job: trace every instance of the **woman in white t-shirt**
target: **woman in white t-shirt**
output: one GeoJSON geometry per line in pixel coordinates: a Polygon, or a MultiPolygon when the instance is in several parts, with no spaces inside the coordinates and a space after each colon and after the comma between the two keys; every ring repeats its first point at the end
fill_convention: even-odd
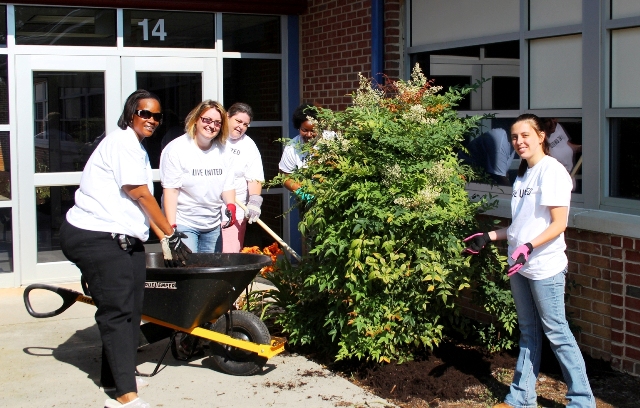
{"type": "Polygon", "coordinates": [[[116,400],[107,400],[105,406],[117,406],[147,408],[151,406],[137,397],[137,388],[146,385],[146,381],[136,378],[136,357],[146,275],[145,249],[142,243],[147,240],[150,227],[161,240],[164,256],[168,266],[183,262],[189,251],[181,241],[184,236],[175,230],[164,216],[153,195],[153,181],[148,155],[141,142],[152,135],[162,121],[161,105],[157,96],[145,90],[138,90],[128,97],[118,124],[119,129],[105,137],[90,156],[83,171],[79,187],[75,195],[75,205],[68,211],[60,230],[60,245],[65,256],[79,268],[97,307],[95,317],[102,341],[102,357],[101,384],[105,392],[115,394],[116,400]]]}
{"type": "Polygon", "coordinates": [[[225,212],[229,221],[222,228],[226,228],[234,222],[236,217],[235,194],[231,164],[224,152],[224,147],[228,133],[228,120],[226,112],[220,103],[210,100],[205,100],[196,106],[185,118],[185,134],[171,141],[162,152],[160,162],[160,173],[163,190],[163,208],[170,223],[187,237],[184,241],[193,252],[221,252],[222,248],[221,234],[222,210],[226,206],[225,212]]]}
{"type": "Polygon", "coordinates": [[[546,335],[561,367],[568,389],[566,397],[570,402],[566,407],[595,407],[595,400],[588,381],[584,361],[579,348],[566,320],[564,302],[565,277],[568,261],[565,252],[564,232],[566,228],[571,197],[572,182],[564,166],[549,155],[549,146],[542,122],[536,115],[524,114],[517,118],[511,129],[511,139],[513,147],[522,159],[513,189],[511,206],[512,222],[510,227],[488,232],[474,234],[464,239],[468,246],[463,252],[476,255],[490,241],[507,239],[510,283],[517,311],[520,333],[520,352],[509,393],[504,402],[495,406],[500,408],[517,407],[536,407],[536,381],[539,370],[542,347],[542,334],[546,335]]]}
{"type": "Polygon", "coordinates": [[[239,253],[243,246],[247,223],[254,223],[260,216],[263,199],[261,193],[264,176],[261,155],[254,141],[245,133],[253,118],[253,112],[250,106],[244,103],[234,103],[227,112],[229,123],[229,136],[224,150],[231,160],[232,165],[236,198],[246,205],[247,213],[241,208],[237,208],[236,221],[227,228],[222,231],[223,253],[239,253]]]}

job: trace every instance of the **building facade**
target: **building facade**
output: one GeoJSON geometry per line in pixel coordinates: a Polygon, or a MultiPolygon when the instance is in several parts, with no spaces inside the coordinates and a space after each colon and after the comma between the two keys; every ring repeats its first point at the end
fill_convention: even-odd
{"type": "MultiPolygon", "coordinates": [[[[482,83],[459,107],[460,115],[493,114],[482,122],[483,130],[508,129],[514,118],[527,111],[551,120],[556,144],[565,146],[566,166],[575,180],[567,239],[572,287],[568,310],[582,330],[578,337],[582,349],[594,357],[609,360],[615,368],[640,375],[640,186],[635,149],[640,129],[640,83],[635,78],[635,67],[640,66],[640,3],[634,0],[484,0],[295,0],[226,2],[198,0],[177,2],[132,0],[70,1],[40,0],[0,5],[0,251],[0,287],[77,279],[77,270],[64,260],[57,246],[57,226],[73,199],[84,162],[102,136],[114,129],[126,96],[142,86],[161,95],[166,121],[147,148],[155,169],[163,140],[180,131],[183,116],[202,98],[217,99],[227,106],[236,101],[248,102],[257,112],[248,134],[259,143],[267,178],[275,176],[282,145],[276,140],[295,135],[289,116],[300,102],[313,102],[332,109],[344,109],[350,102],[349,94],[357,87],[357,73],[377,77],[406,78],[416,62],[440,86],[482,83]]],[[[265,189],[264,221],[299,249],[295,213],[280,217],[289,209],[289,198],[282,188],[265,189]]],[[[476,183],[468,185],[470,195],[492,193],[500,205],[488,215],[509,222],[511,187],[476,183]]],[[[261,245],[268,241],[257,228],[249,232],[248,243],[261,245]]],[[[503,177],[512,180],[517,158],[503,177]]]]}

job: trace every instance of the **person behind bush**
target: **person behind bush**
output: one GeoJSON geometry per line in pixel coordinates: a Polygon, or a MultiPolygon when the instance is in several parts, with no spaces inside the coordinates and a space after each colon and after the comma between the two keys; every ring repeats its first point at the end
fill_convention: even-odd
{"type": "Polygon", "coordinates": [[[565,315],[564,292],[568,261],[565,252],[564,232],[567,226],[572,184],[570,177],[563,165],[549,155],[549,146],[542,121],[535,115],[525,114],[518,117],[511,128],[511,141],[514,148],[522,159],[513,188],[512,201],[512,224],[507,228],[474,234],[464,239],[468,246],[463,252],[474,256],[491,241],[507,239],[510,285],[516,308],[520,332],[519,355],[509,393],[503,402],[493,408],[524,407],[537,407],[537,398],[535,388],[541,360],[543,332],[549,340],[553,351],[562,369],[563,376],[568,388],[566,397],[569,401],[568,407],[595,407],[595,400],[588,380],[584,361],[576,341],[570,329],[565,315]]]}
{"type": "Polygon", "coordinates": [[[210,100],[205,100],[197,105],[185,118],[185,134],[168,143],[160,157],[160,172],[163,189],[163,208],[168,220],[179,231],[186,235],[185,243],[193,252],[210,253],[222,251],[221,227],[222,221],[222,209],[225,204],[229,222],[223,228],[227,227],[235,222],[236,205],[231,164],[224,152],[224,146],[228,136],[228,118],[224,109],[220,103],[210,100]]]}
{"type": "Polygon", "coordinates": [[[247,214],[241,208],[237,208],[236,221],[227,228],[222,231],[222,253],[239,253],[243,246],[247,223],[253,223],[260,217],[263,198],[261,194],[264,172],[260,153],[254,141],[245,133],[253,118],[253,112],[250,106],[244,103],[234,103],[227,112],[229,123],[229,135],[225,148],[225,152],[229,157],[232,163],[236,199],[241,201],[247,207],[247,214]]]}
{"type": "Polygon", "coordinates": [[[508,176],[508,172],[515,155],[515,152],[510,142],[510,138],[505,130],[501,128],[494,128],[473,139],[467,144],[467,148],[469,155],[460,152],[459,157],[472,166],[477,166],[482,168],[496,184],[506,186],[512,186],[508,176]]]}
{"type": "Polygon", "coordinates": [[[65,256],[79,268],[97,307],[95,316],[102,342],[101,385],[106,393],[115,393],[116,399],[105,401],[105,407],[128,407],[146,408],[151,406],[137,396],[138,388],[148,383],[136,377],[136,357],[146,275],[145,249],[143,243],[149,236],[149,226],[161,240],[165,261],[169,267],[182,264],[190,251],[182,242],[183,235],[174,229],[164,216],[153,195],[153,182],[149,157],[140,142],[151,136],[162,121],[161,105],[157,96],[145,90],[138,90],[128,97],[118,123],[120,129],[107,135],[91,155],[83,171],[79,187],[75,195],[75,205],[68,211],[60,229],[60,245],[65,256]]]}

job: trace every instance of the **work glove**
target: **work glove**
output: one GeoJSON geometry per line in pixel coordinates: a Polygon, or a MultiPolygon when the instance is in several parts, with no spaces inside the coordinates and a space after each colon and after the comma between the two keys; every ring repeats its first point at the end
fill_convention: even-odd
{"type": "Polygon", "coordinates": [[[244,218],[248,218],[248,223],[252,223],[258,220],[261,214],[261,205],[263,201],[263,197],[257,195],[250,195],[249,200],[247,206],[247,211],[244,218]]]}
{"type": "Polygon", "coordinates": [[[462,242],[467,242],[468,247],[463,250],[462,253],[464,255],[477,255],[491,240],[487,232],[480,232],[467,237],[462,242]]]}
{"type": "Polygon", "coordinates": [[[186,264],[186,259],[188,254],[193,253],[182,241],[183,238],[187,238],[187,235],[174,229],[172,234],[161,239],[161,243],[165,265],[168,267],[178,267],[186,264]]]}
{"type": "Polygon", "coordinates": [[[509,268],[507,276],[511,276],[519,271],[524,265],[528,260],[529,256],[533,250],[533,247],[531,243],[525,243],[525,244],[518,246],[515,250],[511,256],[511,259],[515,260],[515,263],[509,268]]]}
{"type": "Polygon", "coordinates": [[[228,203],[230,204],[226,204],[225,215],[228,219],[228,220],[225,225],[222,226],[223,230],[224,229],[228,228],[236,222],[236,205],[232,203],[228,203]]]}
{"type": "Polygon", "coordinates": [[[311,201],[315,198],[313,195],[308,193],[304,191],[302,187],[301,187],[296,190],[295,191],[294,193],[298,198],[300,200],[303,202],[307,203],[311,201]]]}

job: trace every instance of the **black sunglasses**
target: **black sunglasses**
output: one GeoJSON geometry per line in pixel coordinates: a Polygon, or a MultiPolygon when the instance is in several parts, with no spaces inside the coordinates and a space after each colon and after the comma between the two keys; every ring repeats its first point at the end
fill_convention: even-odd
{"type": "Polygon", "coordinates": [[[160,123],[162,122],[163,118],[163,114],[161,113],[153,113],[148,110],[138,110],[134,111],[134,113],[141,118],[147,120],[153,117],[154,120],[160,123]]]}

